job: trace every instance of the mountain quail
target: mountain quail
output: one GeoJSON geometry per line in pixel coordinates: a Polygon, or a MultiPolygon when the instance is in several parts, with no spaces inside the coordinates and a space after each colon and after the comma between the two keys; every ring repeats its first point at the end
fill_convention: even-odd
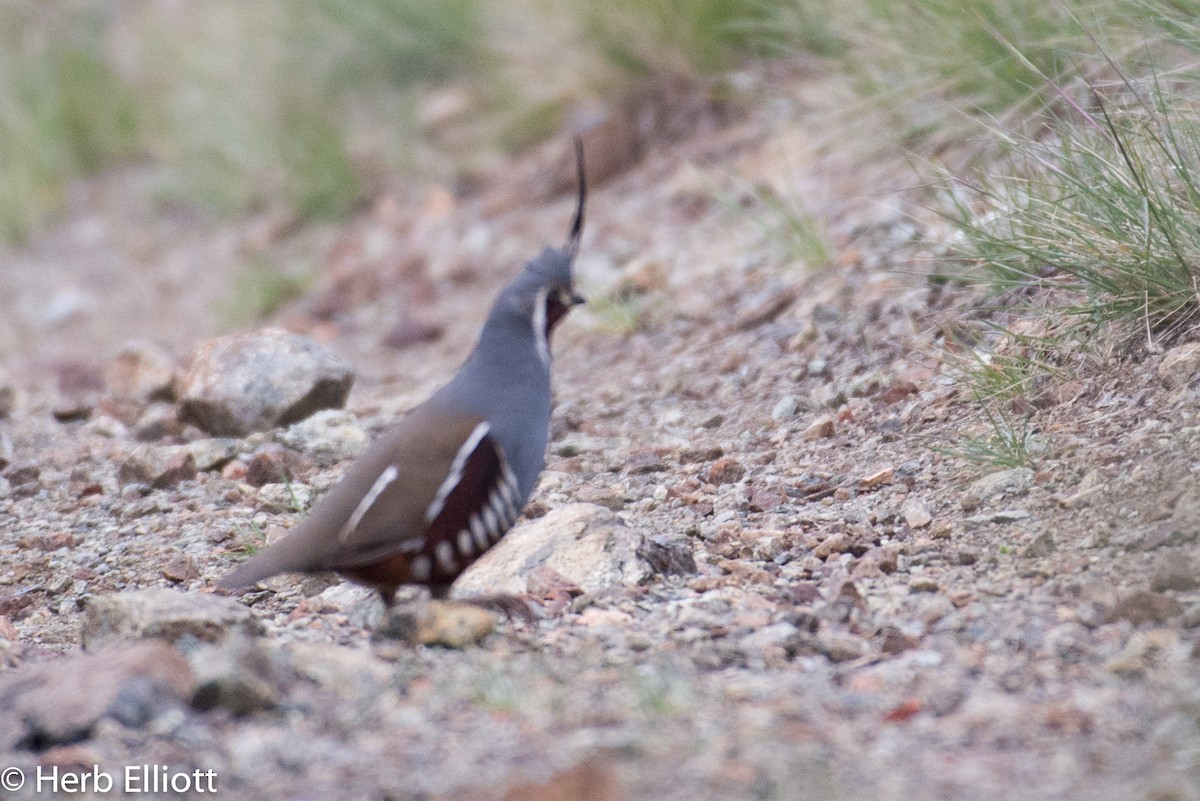
{"type": "Polygon", "coordinates": [[[244,587],[278,573],[332,571],[377,590],[387,607],[401,584],[427,585],[435,598],[445,598],[452,583],[470,564],[499,541],[524,509],[544,466],[551,407],[549,336],[571,307],[584,301],[574,290],[572,268],[580,243],[586,194],[582,147],[577,139],[578,202],[566,246],[544,249],[497,297],[473,351],[454,378],[384,433],[347,471],[344,477],[319,501],[308,517],[286,536],[238,566],[218,582],[224,588],[244,587]]]}

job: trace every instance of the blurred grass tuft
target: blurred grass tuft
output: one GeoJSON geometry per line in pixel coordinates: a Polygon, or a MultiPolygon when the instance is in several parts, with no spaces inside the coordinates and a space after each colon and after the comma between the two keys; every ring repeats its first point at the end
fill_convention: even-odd
{"type": "Polygon", "coordinates": [[[59,209],[69,180],[133,159],[157,171],[162,196],[229,214],[283,204],[303,219],[344,216],[389,173],[432,169],[421,135],[418,106],[429,89],[451,81],[465,91],[476,128],[445,135],[442,145],[461,156],[483,148],[512,153],[556,132],[570,102],[603,86],[627,90],[648,75],[715,72],[736,66],[739,57],[783,44],[776,16],[787,5],[766,0],[621,0],[604,6],[572,0],[533,0],[503,4],[481,0],[359,0],[264,0],[254,3],[218,0],[203,3],[0,0],[0,165],[0,237],[24,239],[59,209]]]}

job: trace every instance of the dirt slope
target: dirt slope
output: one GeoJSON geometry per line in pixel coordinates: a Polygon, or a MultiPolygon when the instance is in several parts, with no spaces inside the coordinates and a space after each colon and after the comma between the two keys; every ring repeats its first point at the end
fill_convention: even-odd
{"type": "MultiPolygon", "coordinates": [[[[634,530],[686,541],[698,571],[594,596],[533,627],[510,622],[472,649],[371,648],[356,601],[342,608],[306,596],[314,587],[285,581],[253,607],[267,625],[281,689],[276,710],[243,716],[177,707],[140,725],[106,719],[79,744],[0,753],[0,765],[157,763],[216,770],[228,798],[502,798],[507,788],[569,770],[546,798],[1192,799],[1200,796],[1197,660],[1197,405],[1194,385],[1166,389],[1156,372],[1162,356],[1100,358],[1090,372],[1041,398],[1043,451],[1034,470],[992,476],[944,452],[981,424],[964,394],[939,371],[938,348],[947,327],[968,323],[966,290],[927,282],[917,265],[943,234],[899,190],[907,178],[892,163],[855,164],[828,129],[803,122],[798,99],[789,114],[761,115],[648,154],[638,166],[594,190],[579,271],[594,298],[623,281],[634,294],[569,318],[555,343],[557,402],[551,458],[534,506],[542,512],[579,499],[615,508],[634,530]],[[755,182],[792,188],[828,229],[835,264],[817,274],[790,260],[741,189],[755,182]]],[[[360,371],[349,407],[374,426],[413,404],[451,373],[470,345],[492,294],[540,245],[560,240],[570,213],[566,196],[532,209],[498,201],[505,176],[496,175],[494,193],[457,204],[437,188],[386,197],[344,228],[287,235],[269,219],[222,224],[166,218],[124,201],[132,182],[114,177],[84,191],[61,228],[0,259],[0,344],[22,400],[0,430],[12,441],[13,461],[41,467],[35,489],[0,495],[0,633],[6,672],[78,649],[85,597],[155,585],[204,593],[231,562],[250,518],[285,526],[297,518],[213,472],[141,498],[121,494],[116,469],[138,443],[102,424],[53,420],[69,376],[103,365],[130,335],[163,341],[182,356],[218,327],[211,312],[249,252],[309,254],[322,270],[314,288],[277,320],[329,343],[360,371]],[[397,349],[383,343],[398,321],[443,324],[438,340],[397,349]],[[193,569],[164,576],[163,566],[182,557],[193,569]]],[[[317,493],[343,469],[332,467],[307,482],[317,493]]]]}

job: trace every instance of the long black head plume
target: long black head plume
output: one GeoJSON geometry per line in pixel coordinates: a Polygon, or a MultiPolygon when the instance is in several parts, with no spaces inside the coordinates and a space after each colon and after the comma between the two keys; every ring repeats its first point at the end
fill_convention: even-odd
{"type": "Polygon", "coordinates": [[[576,134],[574,141],[577,171],[578,197],[575,214],[569,234],[565,250],[573,259],[578,252],[583,225],[587,190],[586,181],[583,143],[581,137],[576,134]]]}

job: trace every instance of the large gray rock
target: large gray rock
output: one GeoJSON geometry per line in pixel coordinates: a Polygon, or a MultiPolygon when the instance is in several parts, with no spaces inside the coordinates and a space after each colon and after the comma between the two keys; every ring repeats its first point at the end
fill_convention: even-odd
{"type": "Polygon", "coordinates": [[[193,684],[192,672],[185,658],[173,647],[165,643],[148,641],[93,654],[80,654],[47,662],[29,664],[0,677],[0,751],[5,751],[18,744],[37,749],[86,738],[101,718],[110,717],[129,727],[142,726],[168,708],[190,698],[193,684]]]}
{"type": "Polygon", "coordinates": [[[642,535],[631,529],[612,511],[593,504],[575,503],[556,509],[542,517],[513,529],[492,549],[466,571],[455,584],[456,595],[518,593],[526,591],[528,573],[541,565],[547,565],[588,593],[613,585],[636,585],[649,579],[656,571],[641,554],[645,544],[642,535]]]}
{"type": "Polygon", "coordinates": [[[99,596],[89,599],[82,634],[82,642],[85,649],[94,650],[115,641],[153,638],[174,642],[186,634],[204,642],[220,642],[232,634],[258,635],[263,629],[249,609],[231,598],[208,594],[186,593],[165,589],[152,588],[99,596]]]}
{"type": "Polygon", "coordinates": [[[352,368],[341,358],[312,340],[281,329],[269,328],[217,338],[204,343],[193,355],[190,366],[179,383],[180,419],[217,436],[240,436],[297,422],[322,409],[343,407],[354,378],[352,368]]]}
{"type": "Polygon", "coordinates": [[[964,490],[960,502],[963,510],[970,511],[996,498],[1017,496],[1026,494],[1033,484],[1035,472],[1028,468],[1012,468],[985,475],[972,483],[964,490]]]}

